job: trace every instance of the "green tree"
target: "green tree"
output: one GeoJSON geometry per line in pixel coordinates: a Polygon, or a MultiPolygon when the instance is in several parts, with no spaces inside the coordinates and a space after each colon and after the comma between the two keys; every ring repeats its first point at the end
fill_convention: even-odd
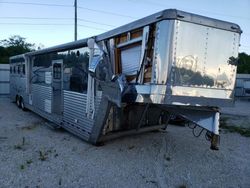
{"type": "Polygon", "coordinates": [[[250,74],[250,55],[247,54],[243,52],[244,53],[239,53],[239,63],[237,69],[237,73],[246,74],[250,74]]]}
{"type": "Polygon", "coordinates": [[[239,63],[237,69],[237,73],[244,74],[250,74],[250,55],[249,55],[244,52],[240,53],[239,54],[239,63]]]}
{"type": "Polygon", "coordinates": [[[0,64],[8,64],[9,62],[9,57],[21,54],[32,51],[35,49],[35,44],[33,44],[26,42],[26,39],[18,35],[13,35],[15,36],[12,36],[8,39],[0,40],[0,64]]]}

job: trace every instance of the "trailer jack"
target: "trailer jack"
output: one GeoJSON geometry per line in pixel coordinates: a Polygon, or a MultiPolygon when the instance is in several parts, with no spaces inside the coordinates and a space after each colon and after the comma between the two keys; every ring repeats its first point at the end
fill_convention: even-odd
{"type": "Polygon", "coordinates": [[[220,139],[219,135],[215,135],[217,134],[207,132],[206,136],[211,143],[210,149],[213,150],[219,150],[219,145],[218,147],[220,139]]]}

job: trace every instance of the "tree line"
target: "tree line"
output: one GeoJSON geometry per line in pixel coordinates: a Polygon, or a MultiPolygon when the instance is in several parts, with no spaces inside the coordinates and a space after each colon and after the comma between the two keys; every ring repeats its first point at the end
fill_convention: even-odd
{"type": "MultiPolygon", "coordinates": [[[[9,62],[9,57],[16,55],[21,54],[35,50],[35,44],[29,43],[25,41],[27,40],[23,37],[16,35],[14,35],[8,39],[0,40],[0,64],[8,64],[9,62]]],[[[239,73],[250,74],[250,55],[244,52],[240,53],[239,54],[238,62],[237,73],[239,73]]]]}
{"type": "Polygon", "coordinates": [[[8,39],[0,40],[0,64],[8,64],[9,62],[9,57],[21,54],[35,50],[35,44],[28,43],[25,38],[17,35],[13,35],[15,36],[12,36],[8,39]]]}

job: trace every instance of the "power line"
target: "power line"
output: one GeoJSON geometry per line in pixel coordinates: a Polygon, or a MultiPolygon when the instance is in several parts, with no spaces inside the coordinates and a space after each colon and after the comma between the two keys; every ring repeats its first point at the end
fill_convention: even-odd
{"type": "MultiPolygon", "coordinates": [[[[71,5],[57,4],[38,3],[21,2],[16,2],[12,1],[10,2],[0,1],[0,3],[5,4],[11,4],[28,5],[42,6],[63,7],[68,7],[72,8],[75,6],[71,5]]],[[[92,9],[87,7],[79,6],[77,8],[99,13],[111,15],[115,16],[131,18],[132,19],[136,19],[138,18],[129,15],[121,14],[116,13],[102,10],[92,9]]]]}
{"type": "Polygon", "coordinates": [[[95,30],[108,31],[108,30],[102,28],[92,27],[86,25],[78,24],[78,26],[89,28],[95,29],[95,30]]]}
{"type": "Polygon", "coordinates": [[[70,25],[74,25],[72,24],[65,24],[51,23],[0,23],[2,25],[54,25],[61,26],[70,25]]]}
{"type": "MultiPolygon", "coordinates": [[[[191,10],[197,12],[202,12],[211,14],[216,15],[231,17],[243,19],[250,20],[250,18],[239,16],[233,15],[223,14],[215,12],[213,12],[205,10],[201,10],[189,8],[190,7],[185,7],[186,9],[191,10]]],[[[173,4],[168,4],[158,3],[146,0],[143,1],[144,4],[148,4],[162,7],[165,6],[177,6],[173,4]]],[[[137,1],[139,0],[134,1],[132,0],[127,0],[130,2],[135,3],[140,3],[138,4],[142,3],[137,1]]]]}
{"type": "MultiPolygon", "coordinates": [[[[17,19],[32,20],[72,20],[75,18],[63,18],[47,17],[0,17],[0,19],[17,19]]],[[[97,24],[111,27],[116,27],[115,25],[107,24],[99,22],[97,22],[85,19],[79,18],[77,20],[85,22],[97,24]]]]}
{"type": "Polygon", "coordinates": [[[49,19],[58,20],[71,20],[74,18],[62,18],[48,17],[0,17],[0,19],[24,19],[39,20],[51,20],[49,19]]]}
{"type": "Polygon", "coordinates": [[[0,1],[0,3],[5,4],[15,4],[24,5],[28,5],[43,6],[50,6],[65,7],[71,7],[72,9],[73,5],[56,4],[52,4],[40,3],[35,3],[23,2],[19,2],[9,1],[11,2],[0,1]]]}
{"type": "Polygon", "coordinates": [[[137,19],[139,18],[128,15],[120,14],[112,12],[105,11],[101,10],[91,9],[86,7],[78,6],[79,9],[84,9],[90,11],[97,12],[105,14],[117,16],[130,18],[133,19],[137,19]]]}
{"type": "MultiPolygon", "coordinates": [[[[0,3],[5,4],[12,4],[27,5],[44,6],[50,6],[55,7],[53,6],[60,7],[68,7],[72,8],[73,6],[74,5],[56,4],[38,3],[22,2],[18,2],[12,1],[10,2],[0,1],[0,3]]],[[[90,11],[95,12],[112,15],[116,16],[125,17],[133,19],[138,19],[138,17],[134,17],[129,15],[121,14],[116,13],[102,10],[93,9],[81,6],[78,6],[79,9],[84,9],[90,11]]],[[[207,10],[200,10],[187,8],[190,10],[201,12],[204,12],[217,15],[224,16],[233,17],[243,19],[250,20],[250,18],[243,17],[239,16],[224,14],[219,13],[215,12],[205,11],[207,10]]],[[[171,4],[167,4],[157,3],[150,1],[143,1],[143,3],[149,4],[157,6],[174,6],[171,4]]],[[[128,0],[129,1],[134,3],[140,3],[140,2],[128,0]]]]}
{"type": "Polygon", "coordinates": [[[78,20],[91,23],[98,24],[111,27],[117,27],[115,25],[107,24],[102,23],[88,20],[80,18],[78,18],[78,20]]]}
{"type": "MultiPolygon", "coordinates": [[[[75,24],[66,24],[50,23],[0,23],[0,25],[14,25],[12,26],[19,25],[27,25],[42,26],[71,26],[75,24]]],[[[84,27],[97,30],[107,31],[106,29],[94,27],[80,24],[77,25],[83,27],[84,27]]]]}

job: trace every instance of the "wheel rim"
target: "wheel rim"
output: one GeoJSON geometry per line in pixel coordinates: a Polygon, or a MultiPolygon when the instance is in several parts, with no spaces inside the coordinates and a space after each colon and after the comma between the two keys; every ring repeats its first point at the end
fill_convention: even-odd
{"type": "Polygon", "coordinates": [[[19,98],[18,96],[16,100],[17,106],[20,106],[20,103],[19,98]]]}
{"type": "Polygon", "coordinates": [[[24,104],[22,99],[20,104],[22,109],[24,109],[24,104]]]}

